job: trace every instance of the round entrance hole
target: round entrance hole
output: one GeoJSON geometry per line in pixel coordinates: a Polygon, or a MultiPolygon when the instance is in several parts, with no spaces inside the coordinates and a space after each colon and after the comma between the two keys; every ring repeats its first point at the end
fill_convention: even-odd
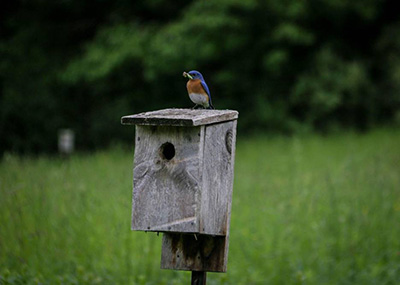
{"type": "Polygon", "coordinates": [[[160,148],[160,155],[163,159],[170,160],[175,156],[175,148],[173,144],[169,142],[165,142],[167,143],[162,144],[160,148]]]}

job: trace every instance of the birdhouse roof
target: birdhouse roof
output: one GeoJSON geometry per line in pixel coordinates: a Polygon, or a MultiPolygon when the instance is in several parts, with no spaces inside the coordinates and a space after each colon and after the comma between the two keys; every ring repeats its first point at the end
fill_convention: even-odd
{"type": "Polygon", "coordinates": [[[121,123],[125,125],[148,125],[161,126],[159,125],[168,126],[197,126],[217,123],[234,120],[238,118],[238,112],[234,110],[221,110],[199,109],[177,109],[166,109],[125,116],[121,118],[121,123]]]}

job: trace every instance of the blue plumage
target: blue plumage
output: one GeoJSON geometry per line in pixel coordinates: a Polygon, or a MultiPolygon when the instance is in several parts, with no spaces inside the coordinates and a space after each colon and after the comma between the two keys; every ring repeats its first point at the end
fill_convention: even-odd
{"type": "Polygon", "coordinates": [[[185,71],[183,74],[184,76],[189,78],[189,80],[187,84],[187,87],[190,99],[196,104],[194,108],[195,108],[200,105],[206,108],[214,109],[213,105],[212,104],[210,92],[208,87],[201,73],[195,70],[193,70],[187,73],[185,71]]]}

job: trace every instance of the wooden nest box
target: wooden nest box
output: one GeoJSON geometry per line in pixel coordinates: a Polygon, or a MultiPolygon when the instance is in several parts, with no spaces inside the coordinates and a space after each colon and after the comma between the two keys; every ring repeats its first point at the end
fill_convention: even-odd
{"type": "Polygon", "coordinates": [[[163,241],[162,268],[207,271],[226,271],[226,263],[232,195],[237,118],[239,112],[230,110],[214,110],[167,109],[121,117],[122,125],[136,125],[133,180],[132,230],[162,232],[166,233],[163,241]],[[192,242],[191,249],[183,248],[192,242]],[[187,256],[190,250],[193,256],[187,256]],[[206,258],[210,262],[207,266],[206,258]]]}

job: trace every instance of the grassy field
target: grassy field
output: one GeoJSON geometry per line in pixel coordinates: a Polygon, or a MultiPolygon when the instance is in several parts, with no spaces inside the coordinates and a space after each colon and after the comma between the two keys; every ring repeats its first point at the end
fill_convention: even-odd
{"type": "MultiPolygon", "coordinates": [[[[237,146],[228,274],[208,273],[208,284],[398,284],[400,277],[400,130],[386,129],[363,134],[343,133],[324,137],[313,135],[303,137],[281,138],[256,137],[239,139],[237,146]]],[[[27,158],[6,155],[0,165],[0,283],[95,284],[189,284],[190,272],[159,270],[161,235],[130,231],[132,163],[133,150],[114,148],[108,151],[91,154],[79,154],[68,160],[47,157],[27,158]]]]}

